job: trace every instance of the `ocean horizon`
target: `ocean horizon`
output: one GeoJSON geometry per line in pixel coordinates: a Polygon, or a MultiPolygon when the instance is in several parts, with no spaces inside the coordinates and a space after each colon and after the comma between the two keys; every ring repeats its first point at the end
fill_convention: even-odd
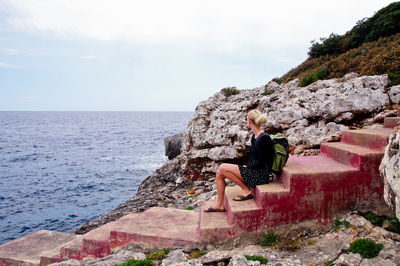
{"type": "Polygon", "coordinates": [[[113,209],[133,196],[142,181],[169,159],[165,156],[164,141],[165,137],[184,132],[190,119],[194,112],[176,111],[0,111],[0,244],[7,242],[38,230],[44,229],[65,232],[71,232],[79,226],[113,209]]]}

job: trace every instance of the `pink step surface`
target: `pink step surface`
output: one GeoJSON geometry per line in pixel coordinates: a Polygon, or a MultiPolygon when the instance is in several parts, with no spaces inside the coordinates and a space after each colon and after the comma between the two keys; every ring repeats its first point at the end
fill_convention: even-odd
{"type": "Polygon", "coordinates": [[[76,237],[75,235],[64,233],[44,230],[40,230],[20,238],[7,243],[0,246],[0,265],[41,265],[41,257],[55,250],[59,250],[59,247],[75,239],[76,237]]]}
{"type": "Polygon", "coordinates": [[[118,220],[101,226],[85,234],[80,236],[80,238],[73,242],[69,243],[61,248],[61,257],[68,259],[78,259],[80,260],[88,256],[93,256],[101,258],[111,253],[112,249],[115,247],[111,245],[110,238],[110,234],[112,230],[120,230],[128,226],[134,226],[134,218],[140,214],[132,213],[134,214],[129,214],[122,217],[118,220]]]}
{"type": "Polygon", "coordinates": [[[342,137],[341,142],[343,143],[360,146],[374,150],[383,151],[387,143],[389,137],[393,130],[392,128],[381,128],[379,129],[375,129],[353,130],[344,130],[342,133],[342,137]]]}
{"type": "Polygon", "coordinates": [[[341,143],[325,143],[321,144],[320,150],[321,154],[322,154],[339,162],[361,169],[361,167],[369,167],[368,163],[377,162],[379,163],[383,156],[383,151],[370,149],[365,147],[352,145],[340,142],[341,143]]]}
{"type": "Polygon", "coordinates": [[[200,235],[199,229],[200,219],[200,212],[198,211],[181,210],[169,208],[153,207],[134,218],[134,226],[126,226],[120,229],[111,231],[111,241],[114,246],[121,246],[132,242],[148,244],[156,246],[173,247],[171,246],[185,248],[199,245],[200,235]]]}
{"type": "Polygon", "coordinates": [[[322,155],[316,156],[304,156],[300,157],[296,156],[291,156],[282,171],[280,178],[284,188],[289,189],[291,185],[291,183],[295,182],[297,177],[310,176],[308,177],[313,178],[316,176],[323,176],[326,178],[330,176],[353,174],[357,172],[357,168],[339,162],[335,160],[322,155]]]}

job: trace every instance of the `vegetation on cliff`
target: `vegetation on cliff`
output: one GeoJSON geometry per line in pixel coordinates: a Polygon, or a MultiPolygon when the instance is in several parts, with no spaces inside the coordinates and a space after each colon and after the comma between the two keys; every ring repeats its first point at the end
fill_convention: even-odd
{"type": "Polygon", "coordinates": [[[309,51],[309,58],[301,64],[284,75],[276,81],[285,83],[299,77],[301,86],[305,86],[314,82],[320,79],[325,79],[338,78],[350,72],[355,72],[361,75],[368,75],[391,74],[392,85],[399,84],[400,78],[400,2],[395,2],[378,11],[373,17],[360,20],[350,31],[343,35],[338,35],[333,33],[327,38],[321,38],[319,42],[313,41],[309,51]]]}

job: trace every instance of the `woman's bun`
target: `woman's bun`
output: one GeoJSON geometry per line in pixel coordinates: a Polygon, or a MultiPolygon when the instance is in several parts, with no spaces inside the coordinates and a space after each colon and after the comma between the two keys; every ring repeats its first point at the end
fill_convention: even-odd
{"type": "Polygon", "coordinates": [[[261,113],[258,109],[254,109],[250,111],[249,110],[248,117],[255,125],[259,127],[267,122],[267,120],[266,116],[261,113]]]}

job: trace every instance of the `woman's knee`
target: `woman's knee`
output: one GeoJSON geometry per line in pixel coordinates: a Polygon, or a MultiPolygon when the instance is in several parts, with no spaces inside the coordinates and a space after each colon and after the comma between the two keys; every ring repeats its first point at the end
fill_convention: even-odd
{"type": "Polygon", "coordinates": [[[224,163],[220,165],[217,171],[216,177],[219,178],[225,178],[226,168],[226,163],[225,165],[224,163]]]}

